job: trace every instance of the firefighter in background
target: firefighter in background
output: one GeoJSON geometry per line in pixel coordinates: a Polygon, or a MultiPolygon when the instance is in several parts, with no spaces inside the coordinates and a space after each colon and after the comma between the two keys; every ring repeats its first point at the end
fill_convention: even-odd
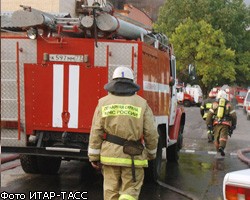
{"type": "MultiPolygon", "coordinates": [[[[206,122],[207,115],[210,108],[212,107],[212,103],[215,101],[215,97],[217,97],[211,92],[210,91],[208,98],[203,101],[200,107],[200,113],[204,121],[205,120],[206,122]]],[[[213,142],[214,139],[213,130],[209,130],[208,128],[207,132],[208,142],[213,142]]]]}
{"type": "Polygon", "coordinates": [[[113,74],[113,80],[104,86],[104,89],[108,91],[108,95],[100,99],[95,111],[92,123],[88,152],[89,159],[92,165],[96,169],[102,169],[102,173],[104,178],[103,187],[105,200],[137,200],[144,180],[144,167],[148,167],[148,160],[155,159],[157,150],[158,138],[158,134],[153,114],[145,99],[135,93],[140,89],[139,85],[135,84],[133,72],[130,68],[124,67],[117,67],[113,74]]]}
{"type": "Polygon", "coordinates": [[[225,156],[225,154],[224,150],[226,146],[228,135],[231,137],[233,131],[236,127],[237,121],[237,117],[236,112],[234,109],[233,105],[228,101],[226,92],[224,90],[220,90],[217,95],[216,100],[217,101],[213,102],[212,106],[209,110],[206,120],[206,122],[208,129],[210,129],[214,131],[214,142],[216,149],[221,155],[221,156],[225,156]]]}

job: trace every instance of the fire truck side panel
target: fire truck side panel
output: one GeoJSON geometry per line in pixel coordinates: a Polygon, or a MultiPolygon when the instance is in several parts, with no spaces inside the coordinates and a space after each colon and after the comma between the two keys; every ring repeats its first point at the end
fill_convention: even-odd
{"type": "MultiPolygon", "coordinates": [[[[143,46],[141,42],[138,42],[138,52],[136,56],[135,55],[135,59],[137,62],[137,71],[135,75],[136,77],[136,81],[139,86],[140,86],[140,90],[136,93],[139,95],[145,98],[146,97],[142,95],[144,95],[143,80],[144,75],[142,74],[144,74],[143,70],[143,66],[142,62],[143,64],[142,53],[142,46],[143,46]]],[[[135,71],[134,72],[135,74],[135,71]]]]}
{"type": "Polygon", "coordinates": [[[109,82],[112,78],[112,75],[115,68],[119,66],[125,66],[130,67],[134,70],[135,82],[137,82],[137,78],[138,56],[138,43],[134,41],[125,41],[121,40],[119,41],[115,41],[111,42],[101,41],[98,42],[98,47],[95,47],[95,51],[94,56],[95,57],[94,62],[95,66],[106,67],[104,66],[108,67],[108,78],[109,82]]]}
{"type": "Polygon", "coordinates": [[[104,90],[103,86],[107,83],[108,79],[108,72],[106,68],[95,67],[90,70],[86,68],[85,68],[81,71],[80,78],[80,91],[84,92],[80,92],[79,105],[79,128],[84,128],[84,132],[89,133],[90,131],[93,116],[96,105],[97,107],[98,99],[103,96],[107,95],[107,91],[104,90]]]}
{"type": "Polygon", "coordinates": [[[26,101],[27,99],[26,108],[26,115],[27,133],[30,134],[35,130],[58,130],[63,129],[63,131],[80,132],[88,133],[90,129],[93,113],[98,100],[102,94],[100,91],[103,90],[103,85],[107,80],[107,73],[104,68],[87,68],[79,64],[69,64],[66,63],[62,64],[47,64],[46,67],[39,65],[29,65],[25,66],[25,71],[26,101]]]}
{"type": "Polygon", "coordinates": [[[53,74],[52,72],[53,68],[48,65],[45,67],[41,65],[33,64],[25,64],[24,75],[25,95],[26,105],[25,103],[26,119],[26,133],[31,135],[33,130],[41,130],[42,127],[47,127],[47,128],[51,127],[51,113],[52,107],[51,103],[52,97],[52,88],[53,84],[52,82],[53,74]]]}
{"type": "Polygon", "coordinates": [[[1,124],[5,126],[1,126],[1,142],[2,146],[26,146],[26,139],[25,134],[26,130],[25,121],[25,114],[24,79],[24,63],[36,63],[37,59],[37,41],[31,40],[15,35],[15,37],[5,37],[1,38],[1,124]],[[20,128],[18,131],[18,125],[20,122],[20,128]],[[17,43],[19,48],[17,53],[17,43]],[[19,72],[19,78],[18,75],[18,70],[19,72]]]}
{"type": "Polygon", "coordinates": [[[167,52],[163,52],[146,45],[142,45],[142,53],[143,87],[143,96],[147,100],[149,104],[152,109],[155,116],[169,116],[169,102],[170,98],[169,93],[169,70],[170,70],[169,66],[170,62],[169,61],[169,56],[167,52]]]}
{"type": "Polygon", "coordinates": [[[138,53],[138,44],[135,42],[127,42],[121,41],[111,42],[99,41],[96,48],[93,39],[87,39],[65,38],[63,44],[57,44],[40,39],[38,43],[38,64],[31,65],[27,65],[26,72],[26,94],[27,102],[32,102],[27,105],[27,119],[28,133],[30,134],[35,130],[41,130],[64,131],[89,133],[91,125],[93,114],[99,98],[107,94],[103,87],[112,77],[113,70],[118,66],[132,66],[135,71],[135,77],[137,77],[137,59],[135,58],[138,53]],[[89,60],[85,63],[73,62],[67,62],[66,55],[80,56],[83,55],[88,56],[89,60]],[[53,60],[45,60],[46,56],[53,60]]]}
{"type": "MultiPolygon", "coordinates": [[[[94,44],[93,40],[86,40],[65,38],[65,45],[47,43],[42,40],[39,41],[38,56],[40,63],[32,65],[27,65],[25,72],[26,76],[25,75],[26,94],[27,102],[32,102],[26,105],[27,115],[27,120],[26,120],[28,129],[27,133],[30,134],[35,130],[67,131],[72,132],[89,133],[91,125],[93,114],[99,98],[108,93],[103,88],[103,86],[107,81],[108,74],[107,67],[94,66],[94,44]],[[86,63],[70,61],[72,62],[65,61],[67,55],[77,56],[86,55],[90,59],[86,63]],[[53,61],[43,61],[45,53],[51,58],[53,55],[53,61]]],[[[106,55],[106,52],[101,52],[105,55],[106,55]]]]}

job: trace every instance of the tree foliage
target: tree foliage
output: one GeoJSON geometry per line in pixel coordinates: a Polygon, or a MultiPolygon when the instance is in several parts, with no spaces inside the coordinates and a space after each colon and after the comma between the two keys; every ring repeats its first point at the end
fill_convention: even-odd
{"type": "Polygon", "coordinates": [[[220,30],[214,30],[211,25],[203,20],[196,22],[188,18],[185,23],[181,23],[176,29],[174,34],[172,34],[171,41],[173,42],[176,55],[177,59],[177,72],[182,80],[188,81],[186,77],[188,65],[191,64],[195,66],[197,75],[200,81],[199,84],[205,88],[211,85],[219,85],[223,83],[230,83],[235,81],[234,56],[235,56],[234,51],[226,48],[225,44],[225,40],[223,34],[220,30]]]}
{"type": "Polygon", "coordinates": [[[236,75],[237,84],[240,86],[245,87],[250,85],[250,55],[250,51],[248,51],[241,53],[237,54],[236,60],[237,62],[237,67],[235,67],[236,75]]]}
{"type": "MultiPolygon", "coordinates": [[[[249,75],[250,63],[246,55],[249,55],[250,49],[250,31],[247,31],[247,27],[250,27],[250,8],[245,5],[242,0],[166,0],[165,4],[161,7],[157,21],[154,25],[156,31],[162,32],[169,36],[175,48],[175,52],[178,56],[180,67],[180,73],[183,66],[187,67],[190,63],[195,62],[196,65],[200,80],[204,86],[211,87],[216,84],[222,84],[234,81],[239,85],[250,85],[249,75]],[[233,64],[232,55],[232,50],[235,50],[235,59],[233,64]],[[214,78],[212,78],[214,82],[209,81],[210,77],[206,76],[212,73],[214,78]],[[206,31],[211,31],[206,35],[206,31]],[[226,71],[222,74],[222,69],[226,71]],[[179,45],[183,48],[178,49],[179,45]],[[196,33],[202,33],[202,36],[196,33]],[[180,38],[179,42],[176,38],[180,38]],[[214,69],[210,73],[210,69],[214,69]],[[182,36],[179,34],[185,34],[182,36]],[[182,29],[187,28],[187,30],[182,29]]],[[[181,74],[182,79],[187,80],[187,75],[181,74]]]]}

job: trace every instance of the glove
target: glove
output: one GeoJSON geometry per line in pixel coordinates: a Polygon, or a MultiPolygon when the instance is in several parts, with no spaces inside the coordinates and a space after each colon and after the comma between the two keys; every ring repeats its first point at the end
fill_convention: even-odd
{"type": "Polygon", "coordinates": [[[92,161],[91,163],[92,167],[96,169],[96,170],[100,170],[102,167],[102,163],[101,165],[100,161],[92,161]]]}
{"type": "Polygon", "coordinates": [[[147,159],[150,160],[154,160],[156,157],[156,153],[151,154],[151,152],[150,154],[148,149],[146,149],[147,155],[147,159]]]}
{"type": "Polygon", "coordinates": [[[233,132],[233,130],[231,129],[229,129],[228,134],[230,137],[232,136],[233,132]]]}
{"type": "Polygon", "coordinates": [[[237,127],[235,126],[231,126],[228,131],[228,135],[231,137],[233,133],[233,130],[237,127]]]}
{"type": "Polygon", "coordinates": [[[213,131],[213,126],[211,125],[207,125],[207,129],[211,131],[213,131]]]}
{"type": "Polygon", "coordinates": [[[232,125],[230,128],[232,131],[236,129],[236,125],[232,125]]]}
{"type": "Polygon", "coordinates": [[[148,160],[154,160],[156,158],[156,154],[149,154],[148,152],[148,160]]]}

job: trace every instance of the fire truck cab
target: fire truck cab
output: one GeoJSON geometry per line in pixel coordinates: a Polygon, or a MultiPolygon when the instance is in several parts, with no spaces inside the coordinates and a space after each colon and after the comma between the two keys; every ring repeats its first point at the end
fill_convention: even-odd
{"type": "Polygon", "coordinates": [[[21,164],[24,171],[30,173],[54,174],[58,171],[62,160],[88,160],[87,151],[92,119],[95,108],[99,99],[107,94],[103,87],[111,79],[114,69],[119,66],[131,67],[135,74],[135,81],[142,87],[138,94],[147,100],[154,114],[160,137],[158,147],[157,158],[149,164],[155,178],[159,173],[161,164],[164,160],[163,152],[166,152],[167,161],[178,161],[178,152],[182,146],[183,134],[185,122],[185,113],[183,108],[177,106],[176,91],[176,63],[172,48],[163,34],[154,34],[147,30],[120,19],[100,7],[96,11],[96,6],[86,8],[91,10],[91,15],[84,15],[81,19],[58,18],[49,14],[30,8],[14,12],[12,18],[16,25],[27,31],[28,37],[21,32],[1,34],[1,64],[2,68],[1,79],[2,92],[1,99],[1,123],[2,133],[1,138],[2,152],[9,153],[13,152],[21,155],[21,164]],[[113,26],[119,21],[119,25],[114,29],[109,29],[111,25],[106,23],[108,18],[113,26]]]}

